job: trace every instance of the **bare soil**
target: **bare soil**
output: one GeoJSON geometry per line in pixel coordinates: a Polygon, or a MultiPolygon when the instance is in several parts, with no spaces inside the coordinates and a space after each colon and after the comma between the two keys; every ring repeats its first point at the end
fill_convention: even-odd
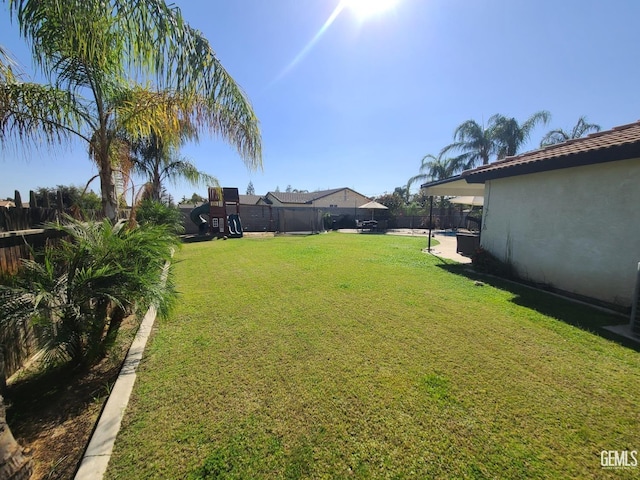
{"type": "Polygon", "coordinates": [[[36,375],[27,373],[10,380],[6,397],[8,423],[17,441],[32,456],[34,463],[32,480],[47,479],[73,479],[101,412],[119,372],[138,325],[134,318],[130,318],[123,323],[119,342],[100,363],[88,369],[73,369],[65,368],[36,375]]]}

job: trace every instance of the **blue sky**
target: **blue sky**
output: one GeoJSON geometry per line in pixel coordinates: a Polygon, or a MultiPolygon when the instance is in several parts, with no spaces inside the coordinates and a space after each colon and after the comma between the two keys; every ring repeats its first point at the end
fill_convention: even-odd
{"type": "MultiPolygon", "coordinates": [[[[201,169],[217,177],[223,186],[236,186],[242,194],[251,180],[258,194],[288,187],[310,190],[350,187],[369,197],[392,191],[417,173],[422,157],[451,143],[455,127],[469,118],[481,122],[497,112],[522,121],[542,108],[552,113],[551,123],[534,131],[527,150],[536,148],[542,135],[552,128],[571,128],[582,114],[605,129],[639,120],[640,45],[637,33],[640,3],[636,0],[399,0],[394,9],[364,20],[345,8],[309,48],[305,49],[335,10],[340,0],[177,0],[186,20],[206,36],[223,64],[249,96],[262,125],[264,171],[249,172],[236,153],[219,139],[202,139],[198,145],[186,145],[181,151],[201,169]],[[292,61],[306,51],[293,66],[292,61]]],[[[8,149],[0,150],[0,197],[12,196],[17,187],[26,198],[30,189],[66,184],[84,185],[96,171],[87,158],[86,147],[76,143],[55,153],[42,148],[27,155],[8,149]]],[[[11,51],[29,72],[30,54],[9,20],[5,3],[0,5],[0,44],[11,51]]],[[[205,190],[183,184],[167,187],[175,199],[205,190]]]]}

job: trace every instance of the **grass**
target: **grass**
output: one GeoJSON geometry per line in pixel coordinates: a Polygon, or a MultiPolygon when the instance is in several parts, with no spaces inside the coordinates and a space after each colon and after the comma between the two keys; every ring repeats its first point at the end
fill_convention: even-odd
{"type": "Polygon", "coordinates": [[[638,353],[574,325],[597,326],[619,322],[618,318],[538,292],[476,285],[471,278],[453,273],[436,258],[421,253],[425,238],[335,234],[221,241],[185,245],[174,268],[182,300],[176,312],[159,326],[150,341],[106,478],[255,478],[604,478],[631,478],[638,470],[603,470],[600,466],[601,450],[640,450],[640,364],[638,353]]]}

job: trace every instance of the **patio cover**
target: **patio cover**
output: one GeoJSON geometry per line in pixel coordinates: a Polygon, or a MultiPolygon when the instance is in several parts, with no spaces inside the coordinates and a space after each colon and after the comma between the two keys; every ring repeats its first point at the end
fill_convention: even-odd
{"type": "Polygon", "coordinates": [[[433,205],[433,196],[455,196],[482,197],[484,200],[484,183],[478,183],[470,184],[460,175],[446,179],[431,182],[421,185],[421,189],[426,190],[426,195],[430,197],[429,227],[428,240],[428,246],[427,251],[431,252],[432,223],[433,205]]]}
{"type": "Polygon", "coordinates": [[[471,184],[466,181],[462,176],[458,175],[447,179],[431,182],[421,185],[421,188],[426,190],[426,196],[484,196],[484,183],[475,183],[471,184]]]}
{"type": "Polygon", "coordinates": [[[371,219],[374,220],[374,211],[377,209],[388,209],[388,207],[375,201],[371,201],[367,203],[358,207],[360,209],[367,209],[371,210],[372,215],[371,219]]]}
{"type": "Polygon", "coordinates": [[[449,202],[453,204],[469,205],[474,206],[482,206],[484,203],[484,196],[455,196],[457,197],[449,198],[449,202]]]}

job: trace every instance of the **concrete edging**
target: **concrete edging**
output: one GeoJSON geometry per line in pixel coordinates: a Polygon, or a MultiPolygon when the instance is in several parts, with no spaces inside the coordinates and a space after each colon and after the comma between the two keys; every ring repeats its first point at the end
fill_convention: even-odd
{"type": "MultiPolygon", "coordinates": [[[[125,359],[124,363],[99,419],[76,473],[75,480],[101,480],[106,472],[112,453],[115,442],[136,378],[136,372],[141,360],[155,321],[157,313],[156,308],[152,305],[145,314],[125,359]]],[[[169,266],[169,262],[163,267],[162,280],[166,282],[169,266]]]]}
{"type": "Polygon", "coordinates": [[[75,477],[76,480],[98,480],[102,479],[106,471],[121,424],[135,381],[137,368],[141,360],[145,347],[156,317],[156,309],[152,305],[146,313],[135,337],[116,381],[85,452],[75,477]]]}

